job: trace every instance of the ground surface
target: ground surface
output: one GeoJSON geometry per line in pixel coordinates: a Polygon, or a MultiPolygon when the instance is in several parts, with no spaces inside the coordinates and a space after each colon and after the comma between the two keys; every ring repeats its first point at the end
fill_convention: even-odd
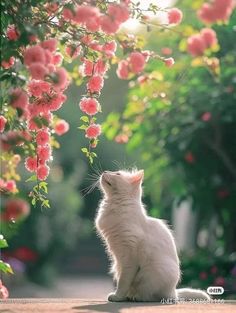
{"type": "Polygon", "coordinates": [[[17,281],[14,276],[12,279],[12,283],[7,285],[10,292],[10,297],[13,298],[69,298],[92,299],[106,299],[107,295],[114,289],[113,285],[112,280],[109,276],[68,276],[63,276],[57,278],[51,288],[47,287],[40,286],[34,283],[25,280],[21,280],[17,281]]]}
{"type": "Polygon", "coordinates": [[[43,313],[94,313],[98,312],[103,313],[175,313],[231,313],[236,313],[236,303],[228,302],[221,304],[194,304],[188,303],[169,305],[162,305],[158,303],[109,303],[104,301],[98,300],[61,299],[48,299],[11,299],[3,301],[0,301],[0,312],[3,313],[43,313]]]}

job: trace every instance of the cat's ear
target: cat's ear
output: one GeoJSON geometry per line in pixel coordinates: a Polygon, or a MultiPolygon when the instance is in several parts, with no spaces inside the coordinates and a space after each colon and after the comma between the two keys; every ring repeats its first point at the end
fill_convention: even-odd
{"type": "Polygon", "coordinates": [[[140,170],[138,171],[134,174],[133,175],[131,179],[131,182],[134,184],[138,184],[142,182],[144,175],[144,170],[140,170]]]}

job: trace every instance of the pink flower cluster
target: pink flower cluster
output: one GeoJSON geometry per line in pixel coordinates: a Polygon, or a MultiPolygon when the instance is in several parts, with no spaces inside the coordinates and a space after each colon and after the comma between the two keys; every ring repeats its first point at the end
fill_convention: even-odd
{"type": "Polygon", "coordinates": [[[65,21],[68,21],[73,23],[78,24],[84,27],[89,31],[94,32],[101,31],[101,30],[107,34],[112,34],[116,33],[119,29],[120,25],[124,22],[129,18],[129,11],[128,6],[124,3],[119,4],[113,3],[109,3],[106,14],[102,14],[98,8],[93,6],[87,5],[80,5],[75,7],[73,11],[67,8],[63,9],[63,17],[65,21]]]}
{"type": "MultiPolygon", "coordinates": [[[[50,134],[50,125],[52,121],[52,113],[60,108],[66,99],[64,92],[69,83],[68,75],[65,69],[59,66],[61,62],[62,57],[57,51],[57,39],[51,38],[40,43],[29,47],[24,52],[24,63],[29,71],[30,77],[26,91],[20,88],[12,89],[11,96],[11,105],[15,108],[22,110],[22,117],[27,121],[28,129],[33,132],[37,147],[34,156],[27,157],[25,161],[25,166],[28,171],[36,173],[39,180],[45,180],[49,173],[49,168],[47,164],[51,157],[50,134]]],[[[70,128],[68,127],[64,127],[64,133],[70,128]]],[[[61,135],[63,132],[59,130],[61,135]]]]}
{"type": "Polygon", "coordinates": [[[3,60],[1,63],[1,65],[4,69],[8,69],[12,67],[13,66],[15,62],[15,58],[13,56],[11,57],[7,60],[3,60]]]}
{"type": "Polygon", "coordinates": [[[125,60],[121,60],[118,64],[118,67],[116,72],[118,77],[121,79],[128,79],[131,73],[132,74],[140,74],[144,69],[145,65],[148,60],[149,56],[149,54],[147,51],[143,52],[133,51],[135,52],[130,53],[129,57],[125,60]]]}
{"type": "Polygon", "coordinates": [[[204,3],[198,12],[198,16],[200,20],[207,24],[210,24],[215,23],[220,21],[227,22],[229,19],[232,12],[235,7],[235,1],[233,0],[213,0],[209,3],[204,3]]]}
{"type": "Polygon", "coordinates": [[[216,34],[214,30],[210,28],[203,28],[200,33],[193,35],[187,39],[187,49],[190,54],[195,57],[196,56],[200,56],[204,54],[205,50],[217,44],[217,38],[216,34]]]}
{"type": "MultiPolygon", "coordinates": [[[[94,121],[93,116],[99,112],[101,112],[101,106],[97,99],[104,85],[104,76],[108,69],[108,65],[103,58],[98,58],[95,62],[87,59],[82,59],[83,63],[80,68],[80,72],[81,76],[87,78],[87,85],[86,83],[87,91],[87,96],[82,98],[79,104],[81,111],[86,114],[90,117],[89,121],[85,130],[85,136],[90,139],[90,146],[95,147],[96,145],[94,141],[101,133],[101,127],[99,124],[95,124],[94,121]]],[[[116,49],[116,45],[115,41],[111,41],[104,44],[103,46],[96,43],[89,43],[91,48],[95,50],[100,52],[104,57],[109,58],[113,56],[116,49]]]]}
{"type": "Polygon", "coordinates": [[[20,36],[18,31],[15,26],[16,25],[11,24],[13,25],[9,25],[7,28],[6,34],[7,38],[11,41],[15,41],[18,40],[19,36],[20,36]]]}
{"type": "Polygon", "coordinates": [[[0,190],[3,191],[11,193],[16,193],[17,191],[16,183],[15,180],[6,180],[0,179],[0,190]]]}

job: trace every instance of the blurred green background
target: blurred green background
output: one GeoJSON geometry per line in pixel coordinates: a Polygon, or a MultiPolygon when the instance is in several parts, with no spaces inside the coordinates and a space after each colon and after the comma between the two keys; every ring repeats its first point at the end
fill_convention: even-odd
{"type": "MultiPolygon", "coordinates": [[[[214,285],[225,287],[224,298],[236,299],[236,119],[236,70],[235,66],[236,54],[236,14],[234,13],[228,25],[217,25],[213,27],[217,33],[220,49],[210,56],[218,59],[219,65],[214,68],[210,62],[207,66],[199,59],[193,63],[193,59],[186,52],[186,38],[197,29],[201,28],[200,22],[196,20],[192,1],[179,1],[179,6],[184,12],[185,20],[179,30],[183,36],[171,31],[159,32],[142,30],[140,35],[144,36],[147,48],[161,53],[162,46],[172,48],[176,63],[173,69],[166,68],[159,61],[151,60],[148,64],[145,79],[141,83],[134,79],[130,82],[118,80],[115,72],[116,66],[111,67],[101,98],[103,113],[98,117],[98,121],[104,123],[103,127],[104,133],[97,148],[98,158],[91,167],[81,152],[81,148],[86,145],[84,134],[78,130],[81,113],[78,106],[79,101],[84,91],[84,86],[71,85],[67,92],[68,100],[57,115],[70,122],[70,131],[58,140],[61,145],[60,149],[55,151],[49,183],[50,209],[31,208],[31,213],[21,224],[9,223],[4,230],[10,238],[9,246],[4,255],[15,271],[15,275],[4,279],[13,297],[41,296],[84,297],[93,297],[105,296],[112,288],[112,283],[107,274],[108,263],[103,246],[95,233],[93,222],[101,195],[97,189],[87,194],[88,188],[103,170],[114,170],[136,166],[145,170],[144,191],[144,201],[150,215],[168,220],[174,231],[182,262],[183,277],[180,285],[203,288],[214,285]],[[117,136],[124,134],[130,138],[127,144],[116,144],[117,136]]],[[[26,198],[31,184],[23,182],[27,179],[22,165],[21,174],[20,196],[26,198]]],[[[76,68],[80,64],[75,61],[70,67],[76,68]]]]}

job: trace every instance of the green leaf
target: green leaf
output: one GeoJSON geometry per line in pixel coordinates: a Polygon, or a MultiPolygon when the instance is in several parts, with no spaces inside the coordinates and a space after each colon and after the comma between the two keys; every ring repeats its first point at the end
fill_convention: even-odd
{"type": "Polygon", "coordinates": [[[42,206],[49,208],[50,208],[49,200],[47,199],[46,199],[42,201],[42,206]]]}
{"type": "Polygon", "coordinates": [[[31,202],[34,207],[36,204],[36,198],[34,197],[31,202]]]}
{"type": "Polygon", "coordinates": [[[89,120],[88,116],[83,116],[79,119],[86,123],[90,122],[89,121],[89,120]]]}
{"type": "Polygon", "coordinates": [[[0,271],[5,272],[3,273],[8,273],[12,274],[14,273],[11,267],[8,263],[6,263],[1,260],[0,261],[0,271]]]}
{"type": "Polygon", "coordinates": [[[3,238],[3,236],[1,236],[2,238],[0,240],[0,248],[4,248],[8,247],[8,245],[7,241],[3,238]]]}
{"type": "Polygon", "coordinates": [[[87,127],[86,125],[80,125],[82,126],[78,127],[78,129],[84,130],[88,128],[87,127]]]}
{"type": "Polygon", "coordinates": [[[35,175],[33,175],[27,179],[26,182],[35,181],[37,181],[37,176],[35,175]]]}
{"type": "Polygon", "coordinates": [[[39,187],[39,189],[44,189],[42,190],[46,193],[48,193],[48,190],[47,185],[49,185],[45,182],[40,182],[39,187]]]}
{"type": "Polygon", "coordinates": [[[88,153],[88,149],[87,148],[83,148],[80,150],[84,153],[88,153]]]}

